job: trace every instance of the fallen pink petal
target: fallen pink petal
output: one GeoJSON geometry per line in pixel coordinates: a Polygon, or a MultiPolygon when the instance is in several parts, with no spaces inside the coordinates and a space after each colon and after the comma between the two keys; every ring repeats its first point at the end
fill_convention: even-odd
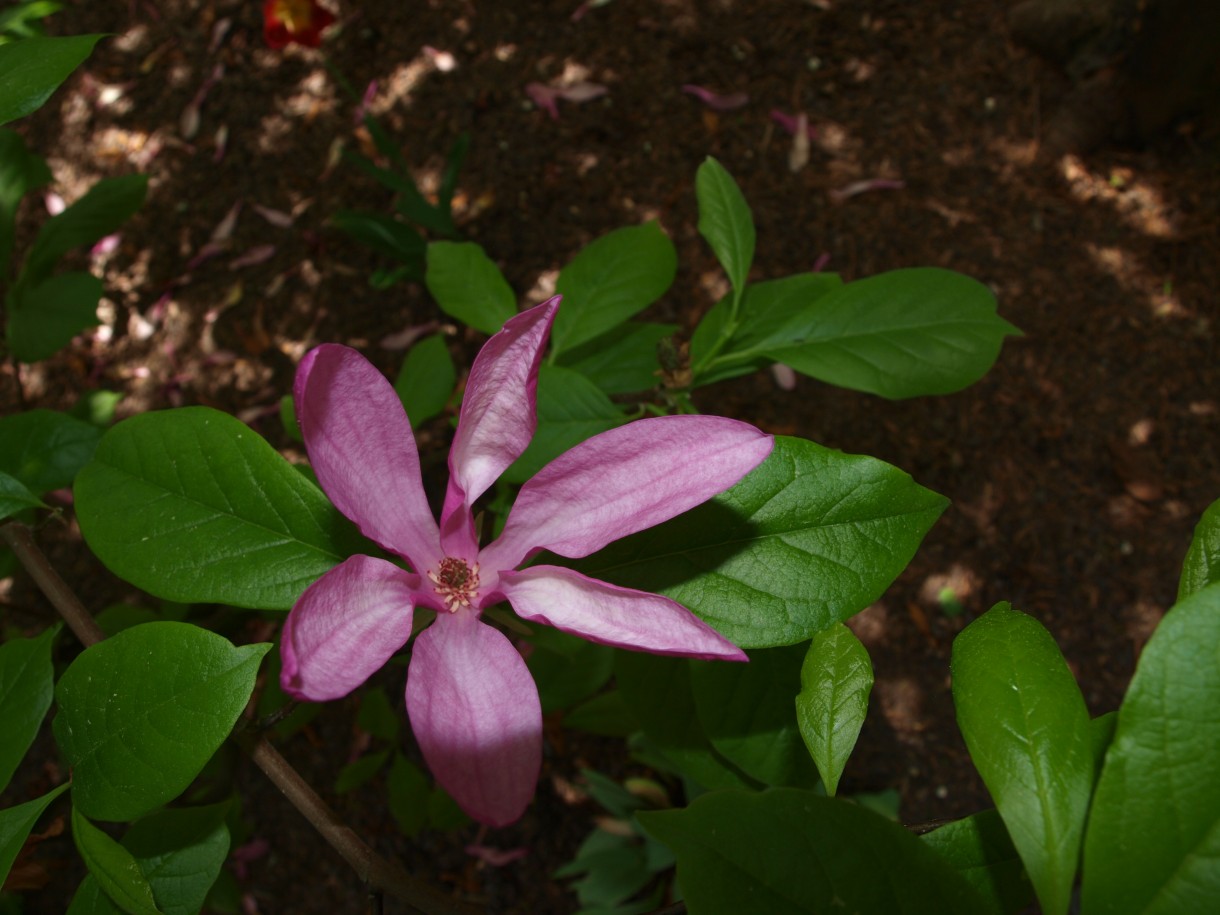
{"type": "Polygon", "coordinates": [[[876,178],[858,181],[849,184],[839,189],[832,189],[828,193],[833,202],[841,202],[852,197],[865,193],[880,190],[897,190],[905,188],[905,182],[901,180],[876,178]]]}
{"type": "Polygon", "coordinates": [[[608,95],[609,89],[605,85],[587,82],[581,82],[565,87],[552,87],[533,81],[526,86],[526,94],[538,107],[544,109],[555,120],[559,119],[558,100],[561,99],[578,104],[608,95]]]}
{"type": "Polygon", "coordinates": [[[260,264],[270,260],[275,254],[277,249],[275,245],[267,244],[253,247],[244,254],[233,259],[228,265],[230,270],[236,270],[260,264]]]}
{"type": "Polygon", "coordinates": [[[698,99],[711,109],[722,112],[734,110],[745,106],[749,101],[749,95],[744,92],[736,92],[722,95],[704,87],[692,84],[685,84],[680,88],[683,92],[698,99]]]}
{"type": "MultiPolygon", "coordinates": [[[[798,122],[804,114],[791,115],[779,109],[771,109],[770,114],[771,120],[791,135],[795,135],[799,129],[798,122]]],[[[817,129],[809,124],[806,116],[804,131],[809,140],[817,139],[817,129]]]]}
{"type": "Polygon", "coordinates": [[[501,867],[528,856],[528,849],[523,847],[512,849],[503,850],[480,844],[473,844],[464,847],[467,854],[493,867],[501,867]]]}
{"type": "Polygon", "coordinates": [[[294,218],[291,214],[275,209],[258,204],[252,204],[252,209],[266,221],[270,224],[279,228],[288,228],[292,226],[294,222],[294,218]]]}
{"type": "Polygon", "coordinates": [[[731,487],[768,457],[773,439],[747,423],[719,417],[683,415],[641,419],[594,436],[556,458],[522,486],[498,539],[481,546],[474,520],[474,504],[524,451],[535,431],[538,372],[560,299],[555,297],[512,318],[485,345],[471,368],[449,457],[450,478],[438,523],[423,488],[419,454],[402,404],[388,380],[354,349],[328,343],[313,350],[301,361],[294,387],[296,413],[313,470],[332,503],[370,539],[410,567],[367,556],[351,556],[313,583],[295,604],[283,627],[281,686],[299,700],[326,701],[343,697],[366,681],[412,638],[414,608],[428,608],[436,619],[414,639],[406,685],[406,711],[425,761],[440,784],[472,818],[488,826],[505,826],[521,817],[533,796],[542,760],[542,717],[538,691],[519,651],[504,633],[480,619],[484,610],[506,600],[520,617],[607,645],[708,660],[747,660],[744,653],[688,609],[664,596],[611,585],[557,565],[522,565],[542,551],[578,560],[621,538],[669,520],[731,487]]]}

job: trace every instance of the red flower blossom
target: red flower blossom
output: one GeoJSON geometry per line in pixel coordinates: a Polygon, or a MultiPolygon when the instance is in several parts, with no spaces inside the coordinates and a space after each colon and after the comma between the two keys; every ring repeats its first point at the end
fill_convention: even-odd
{"type": "Polygon", "coordinates": [[[264,25],[264,38],[268,46],[274,49],[280,49],[293,42],[314,48],[319,46],[321,32],[335,22],[334,15],[314,0],[266,0],[263,7],[264,25]]]}

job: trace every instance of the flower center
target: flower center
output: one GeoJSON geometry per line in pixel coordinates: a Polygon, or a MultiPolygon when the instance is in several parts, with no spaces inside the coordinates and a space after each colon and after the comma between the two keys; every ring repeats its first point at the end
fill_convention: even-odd
{"type": "Polygon", "coordinates": [[[436,571],[428,571],[427,576],[434,584],[436,594],[442,598],[449,612],[455,612],[460,607],[470,607],[477,594],[479,583],[479,564],[468,565],[464,560],[452,557],[442,559],[436,571]]]}
{"type": "Polygon", "coordinates": [[[274,5],[274,14],[287,28],[289,32],[295,34],[305,31],[311,26],[313,18],[313,12],[310,0],[277,0],[274,5]]]}

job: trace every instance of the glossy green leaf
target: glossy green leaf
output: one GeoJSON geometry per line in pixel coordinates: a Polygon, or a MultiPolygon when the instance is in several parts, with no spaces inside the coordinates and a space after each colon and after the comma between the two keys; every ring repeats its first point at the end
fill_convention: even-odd
{"type": "Polygon", "coordinates": [[[1083,904],[1088,915],[1173,915],[1212,911],[1220,894],[1220,750],[1220,585],[1210,585],[1190,595],[1167,613],[1145,647],[1119,712],[1117,725],[1094,797],[1084,852],[1083,904]]]}
{"type": "Polygon", "coordinates": [[[96,34],[66,37],[36,37],[0,45],[0,84],[5,88],[0,97],[0,125],[32,113],[42,106],[59,85],[88,57],[97,41],[104,36],[96,34]]]}
{"type": "Polygon", "coordinates": [[[874,679],[871,661],[867,649],[845,625],[837,624],[813,636],[800,671],[800,691],[796,698],[796,712],[801,734],[829,795],[835,795],[839,779],[854,747],[867,714],[868,702],[874,679]]]}
{"type": "Polygon", "coordinates": [[[426,286],[443,312],[459,321],[488,335],[496,333],[506,321],[517,313],[515,294],[497,266],[478,244],[437,241],[429,244],[427,250],[426,286]]]}
{"type": "Polygon", "coordinates": [[[267,643],[235,647],[221,636],[187,623],[156,622],[133,627],[87,649],[70,665],[55,688],[59,712],[53,723],[54,735],[74,775],[73,798],[75,806],[88,816],[105,820],[131,820],[177,797],[189,785],[231,731],[252,692],[260,661],[270,647],[267,643]]]}
{"type": "Polygon", "coordinates": [[[72,831],[75,844],[91,875],[95,878],[102,889],[128,915],[162,915],[155,902],[150,884],[132,854],[86,819],[78,806],[74,806],[72,814],[72,831]]]}
{"type": "Polygon", "coordinates": [[[983,903],[979,910],[980,915],[1012,915],[1027,910],[1034,900],[1033,889],[1001,818],[996,810],[987,810],[942,826],[922,836],[923,843],[933,849],[973,886],[983,903]]]}
{"type": "Polygon", "coordinates": [[[80,472],[75,488],[77,513],[87,544],[113,572],[156,596],[183,602],[217,602],[258,609],[289,609],[308,585],[347,556],[366,550],[353,526],[336,511],[319,489],[248,427],[233,417],[208,408],[195,407],[143,414],[125,420],[106,433],[91,463],[80,472]]]}
{"type": "Polygon", "coordinates": [[[0,418],[0,470],[19,479],[32,491],[39,494],[71,485],[80,469],[91,459],[102,436],[102,430],[63,413],[39,409],[0,418]]]}
{"type": "Polygon", "coordinates": [[[46,507],[42,501],[35,495],[20,481],[0,470],[0,522],[30,508],[46,507]]]}
{"type": "Polygon", "coordinates": [[[51,653],[54,638],[60,627],[56,625],[44,630],[38,637],[26,639],[15,638],[0,645],[0,735],[0,791],[4,790],[34,740],[52,700],[54,672],[51,653]]]}
{"type": "Polygon", "coordinates": [[[706,384],[752,371],[760,364],[771,361],[765,355],[770,349],[804,339],[814,324],[819,299],[843,285],[840,276],[832,273],[803,273],[748,285],[741,300],[736,327],[726,342],[719,344],[720,338],[729,332],[727,325],[731,318],[732,296],[725,296],[703,317],[691,338],[690,353],[696,384],[706,384]]]}
{"type": "Polygon", "coordinates": [[[341,210],[334,213],[331,218],[332,224],[361,244],[378,253],[403,263],[409,268],[409,275],[415,279],[422,279],[425,253],[425,241],[417,231],[405,223],[385,214],[347,210],[341,210]]]}
{"type": "Polygon", "coordinates": [[[41,20],[62,9],[64,4],[51,0],[22,0],[14,5],[0,11],[0,42],[9,40],[44,36],[45,32],[41,20]]]}
{"type": "MultiPolygon", "coordinates": [[[[140,820],[129,829],[120,844],[131,853],[151,887],[156,904],[167,915],[197,915],[202,908],[208,893],[218,877],[229,850],[230,836],[225,821],[228,803],[202,807],[178,808],[160,811],[140,820]]],[[[81,884],[66,915],[119,915],[122,911],[105,895],[94,877],[90,876],[81,884]]]]}
{"type": "Polygon", "coordinates": [[[1113,739],[1117,724],[1118,715],[1116,710],[1097,717],[1090,721],[1090,746],[1093,760],[1094,782],[1099,778],[1103,767],[1105,756],[1113,739]]]}
{"type": "Polygon", "coordinates": [[[690,679],[699,722],[708,738],[718,752],[749,776],[762,784],[774,786],[811,787],[817,785],[818,775],[804,743],[794,714],[793,701],[801,686],[801,666],[805,653],[803,644],[750,652],[749,663],[690,661],[690,679]]]}
{"type": "Polygon", "coordinates": [[[736,182],[716,159],[709,157],[700,166],[696,175],[696,192],[699,210],[698,230],[707,241],[727,274],[734,289],[739,296],[744,292],[755,249],[755,230],[751,211],[736,182]]]}
{"type": "Polygon", "coordinates": [[[677,325],[634,322],[626,322],[596,338],[562,353],[556,363],[580,373],[607,394],[625,394],[651,389],[660,383],[660,367],[657,350],[660,341],[673,335],[677,329],[677,325]]]}
{"type": "Polygon", "coordinates": [[[626,419],[621,410],[588,379],[573,370],[544,364],[539,371],[537,391],[537,408],[538,426],[528,447],[518,460],[505,471],[502,479],[514,483],[525,482],[554,458],[592,436],[622,424],[626,419]]]}
{"type": "Polygon", "coordinates": [[[41,797],[0,811],[0,886],[4,883],[16,858],[37,821],[49,805],[70,786],[66,781],[41,797]]]}
{"type": "Polygon", "coordinates": [[[410,762],[400,753],[395,752],[387,778],[389,809],[399,828],[406,837],[413,838],[423,829],[428,817],[428,800],[431,789],[430,781],[419,768],[410,762]]]}
{"type": "Polygon", "coordinates": [[[801,439],[778,436],[771,456],[732,489],[671,521],[619,541],[573,566],[586,574],[624,586],[662,593],[694,611],[736,644],[748,648],[795,644],[873,604],[909,562],[923,537],[947,505],[946,499],[914,483],[906,473],[871,457],[847,455],[801,439]]]}
{"type": "Polygon", "coordinates": [[[532,649],[526,661],[537,685],[542,708],[544,714],[571,707],[591,696],[607,683],[612,674],[614,665],[614,650],[608,646],[596,644],[549,627],[539,626],[528,639],[532,649]]]}
{"type": "Polygon", "coordinates": [[[557,354],[597,337],[625,321],[659,299],[669,288],[676,274],[677,258],[673,244],[655,221],[614,230],[591,243],[579,252],[561,272],[556,282],[556,292],[564,297],[551,332],[552,348],[557,354]]]}
{"type": "Polygon", "coordinates": [[[646,735],[664,754],[667,760],[696,782],[707,788],[752,786],[753,782],[715,750],[699,722],[691,683],[690,662],[684,659],[619,650],[615,654],[615,679],[624,702],[646,735]]]}
{"type": "Polygon", "coordinates": [[[935,267],[897,270],[849,283],[820,298],[802,339],[767,348],[766,356],[825,382],[894,399],[955,392],[978,380],[996,361],[1004,338],[1021,332],[996,314],[995,297],[986,286],[964,275],[935,267]]]}
{"type": "Polygon", "coordinates": [[[966,628],[955,639],[952,652],[953,693],[958,722],[973,761],[989,791],[1028,872],[1046,915],[1061,915],[1067,911],[1080,852],[1083,829],[1093,783],[1089,717],[1078,686],[1052,637],[1039,622],[1001,602],[966,628]]]}
{"type": "Polygon", "coordinates": [[[118,230],[141,206],[145,198],[148,182],[147,175],[129,175],[99,180],[87,193],[64,210],[44,223],[28,253],[17,283],[32,286],[39,285],[48,277],[59,259],[73,249],[94,243],[103,237],[118,230]]]}
{"type": "Polygon", "coordinates": [[[1220,499],[1206,509],[1196,527],[1183,564],[1177,596],[1179,601],[1211,584],[1220,581],[1220,499]]]}
{"type": "Polygon", "coordinates": [[[27,149],[23,137],[13,129],[1,128],[0,133],[0,276],[7,280],[14,237],[16,212],[19,202],[28,191],[42,186],[50,182],[51,174],[44,160],[27,149]]]}
{"type": "Polygon", "coordinates": [[[856,805],[793,788],[776,788],[760,793],[729,790],[704,794],[683,810],[639,812],[637,818],[646,831],[676,851],[679,883],[690,915],[740,915],[745,912],[772,915],[849,912],[865,915],[978,915],[980,901],[971,886],[931,849],[903,827],[856,805]]]}
{"type": "Polygon", "coordinates": [[[22,285],[15,288],[10,304],[6,333],[8,344],[14,357],[20,361],[30,363],[48,358],[69,343],[80,332],[98,324],[97,306],[103,291],[102,282],[91,274],[83,272],[69,272],[52,276],[35,286],[22,285]]]}
{"type": "Polygon", "coordinates": [[[456,370],[443,334],[436,334],[427,337],[413,345],[408,352],[394,385],[396,391],[405,408],[413,429],[417,428],[424,422],[440,414],[453,394],[456,383],[456,370]]]}

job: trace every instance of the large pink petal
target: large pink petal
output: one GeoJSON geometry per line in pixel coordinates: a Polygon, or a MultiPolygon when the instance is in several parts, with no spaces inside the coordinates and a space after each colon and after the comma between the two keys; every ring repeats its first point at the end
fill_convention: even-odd
{"type": "Polygon", "coordinates": [[[310,351],[299,367],[294,386],[296,412],[312,465],[324,491],[340,511],[358,525],[363,533],[383,547],[407,558],[416,571],[423,572],[441,560],[438,530],[423,490],[418,453],[406,414],[396,393],[382,374],[354,349],[329,343],[310,351]]]}
{"type": "Polygon", "coordinates": [[[471,817],[489,826],[504,826],[520,818],[533,796],[541,765],[542,720],[537,689],[521,656],[503,634],[478,620],[476,612],[463,610],[453,614],[439,613],[436,622],[417,637],[413,648],[406,691],[407,712],[423,755],[434,776],[471,817]]]}
{"type": "Polygon", "coordinates": [[[287,617],[281,636],[282,686],[291,696],[311,701],[326,701],[347,695],[385,664],[392,654],[404,645],[411,635],[414,602],[420,578],[384,560],[355,555],[326,573],[306,590],[287,617]]]}
{"type": "Polygon", "coordinates": [[[483,551],[479,561],[490,570],[512,569],[538,549],[546,549],[571,558],[586,556],[619,538],[661,523],[730,488],[765,459],[772,449],[772,438],[749,424],[726,418],[682,415],[639,420],[598,435],[574,447],[551,462],[522,487],[500,538],[483,551]]]}
{"type": "Polygon", "coordinates": [[[682,605],[660,595],[615,586],[561,567],[535,566],[521,571],[499,573],[500,589],[518,615],[527,620],[543,623],[596,642],[624,648],[704,659],[747,660],[745,653],[682,605]]]}
{"type": "Polygon", "coordinates": [[[441,523],[446,553],[473,560],[474,533],[462,515],[526,449],[536,429],[536,393],[539,364],[560,301],[557,296],[508,320],[500,332],[491,337],[475,359],[465,390],[458,426],[449,456],[450,480],[441,523]]]}

